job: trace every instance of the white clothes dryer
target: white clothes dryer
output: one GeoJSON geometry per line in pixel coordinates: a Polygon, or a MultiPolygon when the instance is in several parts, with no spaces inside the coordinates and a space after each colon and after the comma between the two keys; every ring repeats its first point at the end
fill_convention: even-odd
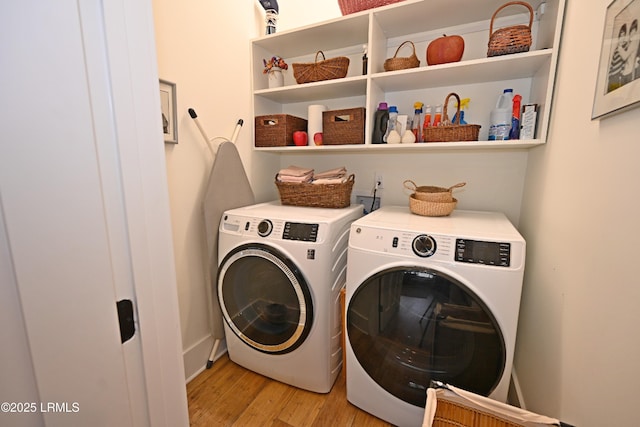
{"type": "Polygon", "coordinates": [[[241,366],[284,383],[314,392],[325,393],[330,391],[342,366],[340,292],[346,282],[346,273],[348,237],[351,223],[363,215],[362,205],[338,209],[283,206],[278,202],[269,202],[226,211],[222,216],[219,232],[219,264],[217,280],[217,292],[224,320],[225,336],[230,359],[241,366]]]}
{"type": "Polygon", "coordinates": [[[425,217],[412,214],[406,207],[390,206],[381,208],[353,223],[349,239],[346,296],[346,371],[348,401],[366,411],[397,426],[420,426],[423,420],[427,389],[433,379],[502,401],[506,401],[513,359],[525,260],[525,240],[502,213],[456,210],[448,217],[425,217]]]}

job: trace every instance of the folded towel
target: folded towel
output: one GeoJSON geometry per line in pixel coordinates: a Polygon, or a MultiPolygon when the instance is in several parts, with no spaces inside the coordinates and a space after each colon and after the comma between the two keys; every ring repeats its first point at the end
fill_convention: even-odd
{"type": "Polygon", "coordinates": [[[346,176],[347,171],[345,167],[344,166],[332,169],[318,173],[314,173],[314,180],[317,179],[334,178],[338,178],[346,176]]]}
{"type": "Polygon", "coordinates": [[[344,183],[349,179],[345,176],[342,177],[330,178],[313,179],[312,184],[339,184],[344,183]]]}
{"type": "Polygon", "coordinates": [[[308,183],[312,181],[313,177],[313,173],[312,172],[305,175],[298,176],[282,175],[278,174],[277,178],[279,182],[300,183],[308,183]]]}
{"type": "Polygon", "coordinates": [[[313,174],[314,170],[309,168],[305,168],[292,165],[291,165],[286,168],[280,170],[279,173],[280,176],[295,176],[293,177],[305,176],[309,174],[313,174]]]}

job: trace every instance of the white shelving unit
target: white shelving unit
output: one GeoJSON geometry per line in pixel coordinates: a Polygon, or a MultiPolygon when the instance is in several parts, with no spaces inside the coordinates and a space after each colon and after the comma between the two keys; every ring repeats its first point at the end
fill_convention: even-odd
{"type": "MultiPolygon", "coordinates": [[[[273,114],[289,114],[306,118],[308,105],[321,103],[333,109],[366,107],[365,144],[297,147],[255,147],[260,151],[317,153],[338,151],[349,152],[373,151],[406,152],[429,150],[527,148],[546,143],[563,18],[565,0],[533,0],[528,2],[535,11],[532,33],[533,42],[529,52],[488,58],[486,54],[491,16],[506,1],[502,0],[407,0],[388,6],[341,17],[324,22],[258,38],[251,42],[253,104],[254,116],[273,114]],[[401,144],[370,144],[372,117],[380,102],[397,105],[401,113],[411,116],[413,103],[419,101],[434,106],[442,103],[449,92],[455,92],[462,98],[472,98],[464,117],[467,122],[481,125],[479,141],[462,142],[401,144]],[[509,87],[523,96],[523,104],[538,104],[537,138],[532,140],[502,141],[487,141],[490,113],[503,89],[509,87]],[[346,56],[351,59],[346,78],[305,84],[296,84],[291,66],[293,62],[312,63],[318,50],[323,51],[326,57],[346,56]],[[465,51],[461,62],[432,66],[426,65],[426,48],[429,42],[443,34],[460,35],[465,39],[465,51]],[[383,70],[384,60],[393,56],[399,45],[406,40],[412,40],[421,63],[418,68],[389,72],[383,70]],[[285,87],[269,89],[262,68],[262,60],[276,55],[283,57],[291,68],[285,72],[285,87]],[[363,45],[368,46],[368,73],[362,76],[363,45]]],[[[529,10],[520,5],[511,5],[501,11],[494,23],[494,29],[517,24],[529,24],[529,10]]],[[[407,56],[411,52],[404,46],[398,56],[407,56]]],[[[449,109],[451,119],[455,111],[452,103],[449,109]]]]}

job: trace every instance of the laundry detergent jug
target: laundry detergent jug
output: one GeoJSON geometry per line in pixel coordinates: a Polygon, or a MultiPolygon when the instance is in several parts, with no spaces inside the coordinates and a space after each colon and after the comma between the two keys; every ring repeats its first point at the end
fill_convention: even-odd
{"type": "Polygon", "coordinates": [[[511,127],[512,111],[513,93],[513,89],[505,89],[503,93],[499,98],[496,104],[496,108],[490,112],[489,140],[508,140],[511,127]]]}

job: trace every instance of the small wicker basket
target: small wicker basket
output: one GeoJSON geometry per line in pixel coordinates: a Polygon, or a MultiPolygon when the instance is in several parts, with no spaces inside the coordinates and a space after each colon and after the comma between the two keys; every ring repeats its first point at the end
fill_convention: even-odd
{"type": "Polygon", "coordinates": [[[333,79],[344,78],[347,74],[349,63],[349,58],[345,57],[338,57],[327,59],[322,51],[317,51],[314,63],[292,63],[295,79],[298,84],[308,83],[333,79]],[[318,61],[318,55],[322,55],[322,60],[318,61]]]}
{"type": "Polygon", "coordinates": [[[437,202],[420,200],[416,198],[414,192],[409,199],[409,206],[412,213],[423,216],[436,217],[451,215],[457,204],[457,199],[453,198],[450,202],[437,202]]]}
{"type": "Polygon", "coordinates": [[[444,103],[442,119],[442,125],[429,127],[423,129],[423,136],[424,142],[441,142],[464,141],[477,141],[481,125],[464,124],[460,124],[461,115],[460,112],[460,97],[455,93],[451,93],[447,95],[444,103]],[[456,123],[452,123],[449,119],[448,114],[448,104],[451,96],[454,96],[457,100],[457,106],[456,123]]]}
{"type": "Polygon", "coordinates": [[[280,182],[276,177],[275,183],[279,192],[282,205],[313,207],[332,208],[342,208],[350,206],[351,193],[355,180],[355,175],[351,174],[345,183],[331,184],[293,183],[280,182]]]}
{"type": "Polygon", "coordinates": [[[534,15],[534,11],[530,4],[520,1],[513,1],[504,4],[495,11],[491,19],[489,31],[490,36],[488,46],[487,56],[490,57],[529,51],[529,49],[532,43],[531,30],[534,15]],[[526,7],[529,11],[530,16],[529,21],[529,25],[519,25],[511,26],[499,29],[494,32],[493,27],[496,16],[502,9],[512,5],[521,5],[526,7]]]}
{"type": "Polygon", "coordinates": [[[351,14],[358,12],[399,2],[404,0],[338,0],[339,7],[343,15],[351,14]]]}
{"type": "Polygon", "coordinates": [[[385,71],[393,71],[418,67],[420,64],[420,62],[416,55],[415,46],[412,41],[405,41],[398,47],[393,57],[386,59],[383,65],[385,71]],[[397,57],[398,54],[401,48],[407,43],[411,44],[412,50],[412,54],[408,57],[397,57]]]}
{"type": "Polygon", "coordinates": [[[433,202],[453,202],[452,190],[456,188],[461,188],[467,184],[464,182],[456,184],[448,188],[433,186],[417,186],[413,180],[405,180],[403,184],[405,188],[414,192],[413,196],[418,200],[433,202]]]}

